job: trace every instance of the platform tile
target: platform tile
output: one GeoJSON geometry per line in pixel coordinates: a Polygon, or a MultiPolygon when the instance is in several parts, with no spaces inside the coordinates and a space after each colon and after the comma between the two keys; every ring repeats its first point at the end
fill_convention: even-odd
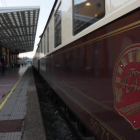
{"type": "Polygon", "coordinates": [[[22,132],[12,132],[10,133],[0,133],[0,140],[21,140],[22,132]]]}

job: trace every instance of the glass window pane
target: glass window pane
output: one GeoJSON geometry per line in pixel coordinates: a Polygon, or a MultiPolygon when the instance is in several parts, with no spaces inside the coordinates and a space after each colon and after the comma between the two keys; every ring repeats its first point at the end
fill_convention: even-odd
{"type": "Polygon", "coordinates": [[[56,12],[54,17],[55,19],[54,18],[55,22],[55,47],[56,47],[61,44],[61,5],[60,5],[56,12]]]}
{"type": "Polygon", "coordinates": [[[48,26],[47,33],[47,52],[49,52],[49,28],[48,26]]]}
{"type": "Polygon", "coordinates": [[[46,31],[44,34],[44,54],[46,54],[46,49],[47,51],[46,46],[46,31]]]}
{"type": "Polygon", "coordinates": [[[42,42],[40,41],[41,53],[43,52],[42,47],[42,42]]]}
{"type": "Polygon", "coordinates": [[[74,7],[73,11],[74,15],[73,14],[74,19],[73,24],[74,30],[73,28],[74,32],[74,35],[78,33],[88,27],[92,24],[96,22],[105,16],[105,0],[74,0],[74,7]]]}

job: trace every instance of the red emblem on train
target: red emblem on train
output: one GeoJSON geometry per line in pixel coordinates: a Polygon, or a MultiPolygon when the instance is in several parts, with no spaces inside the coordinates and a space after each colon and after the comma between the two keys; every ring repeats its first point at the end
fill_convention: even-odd
{"type": "Polygon", "coordinates": [[[115,64],[113,83],[113,87],[115,103],[115,107],[120,114],[127,120],[131,123],[131,124],[135,130],[140,129],[140,45],[136,45],[138,46],[132,46],[127,49],[123,52],[122,53],[118,59],[116,65],[115,64]]]}

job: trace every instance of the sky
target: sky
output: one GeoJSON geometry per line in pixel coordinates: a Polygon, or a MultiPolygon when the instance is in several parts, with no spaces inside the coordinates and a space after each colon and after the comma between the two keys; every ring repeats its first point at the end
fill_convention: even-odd
{"type": "Polygon", "coordinates": [[[31,58],[33,57],[40,39],[39,37],[42,33],[44,29],[46,24],[51,11],[54,4],[55,0],[0,0],[0,7],[9,7],[13,6],[11,7],[15,6],[13,7],[20,6],[40,6],[40,11],[38,25],[36,35],[35,43],[34,47],[34,51],[32,52],[27,53],[23,53],[18,56],[23,57],[27,57],[31,58]],[[6,5],[5,3],[6,1],[6,5]]]}

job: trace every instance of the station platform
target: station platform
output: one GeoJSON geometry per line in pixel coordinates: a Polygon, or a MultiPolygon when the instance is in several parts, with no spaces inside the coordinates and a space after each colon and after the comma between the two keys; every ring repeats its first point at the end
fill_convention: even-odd
{"type": "Polygon", "coordinates": [[[30,65],[26,65],[26,68],[25,66],[18,68],[10,68],[6,70],[5,74],[0,73],[0,140],[45,140],[46,138],[41,116],[39,104],[33,75],[32,71],[32,67],[30,65]]]}

